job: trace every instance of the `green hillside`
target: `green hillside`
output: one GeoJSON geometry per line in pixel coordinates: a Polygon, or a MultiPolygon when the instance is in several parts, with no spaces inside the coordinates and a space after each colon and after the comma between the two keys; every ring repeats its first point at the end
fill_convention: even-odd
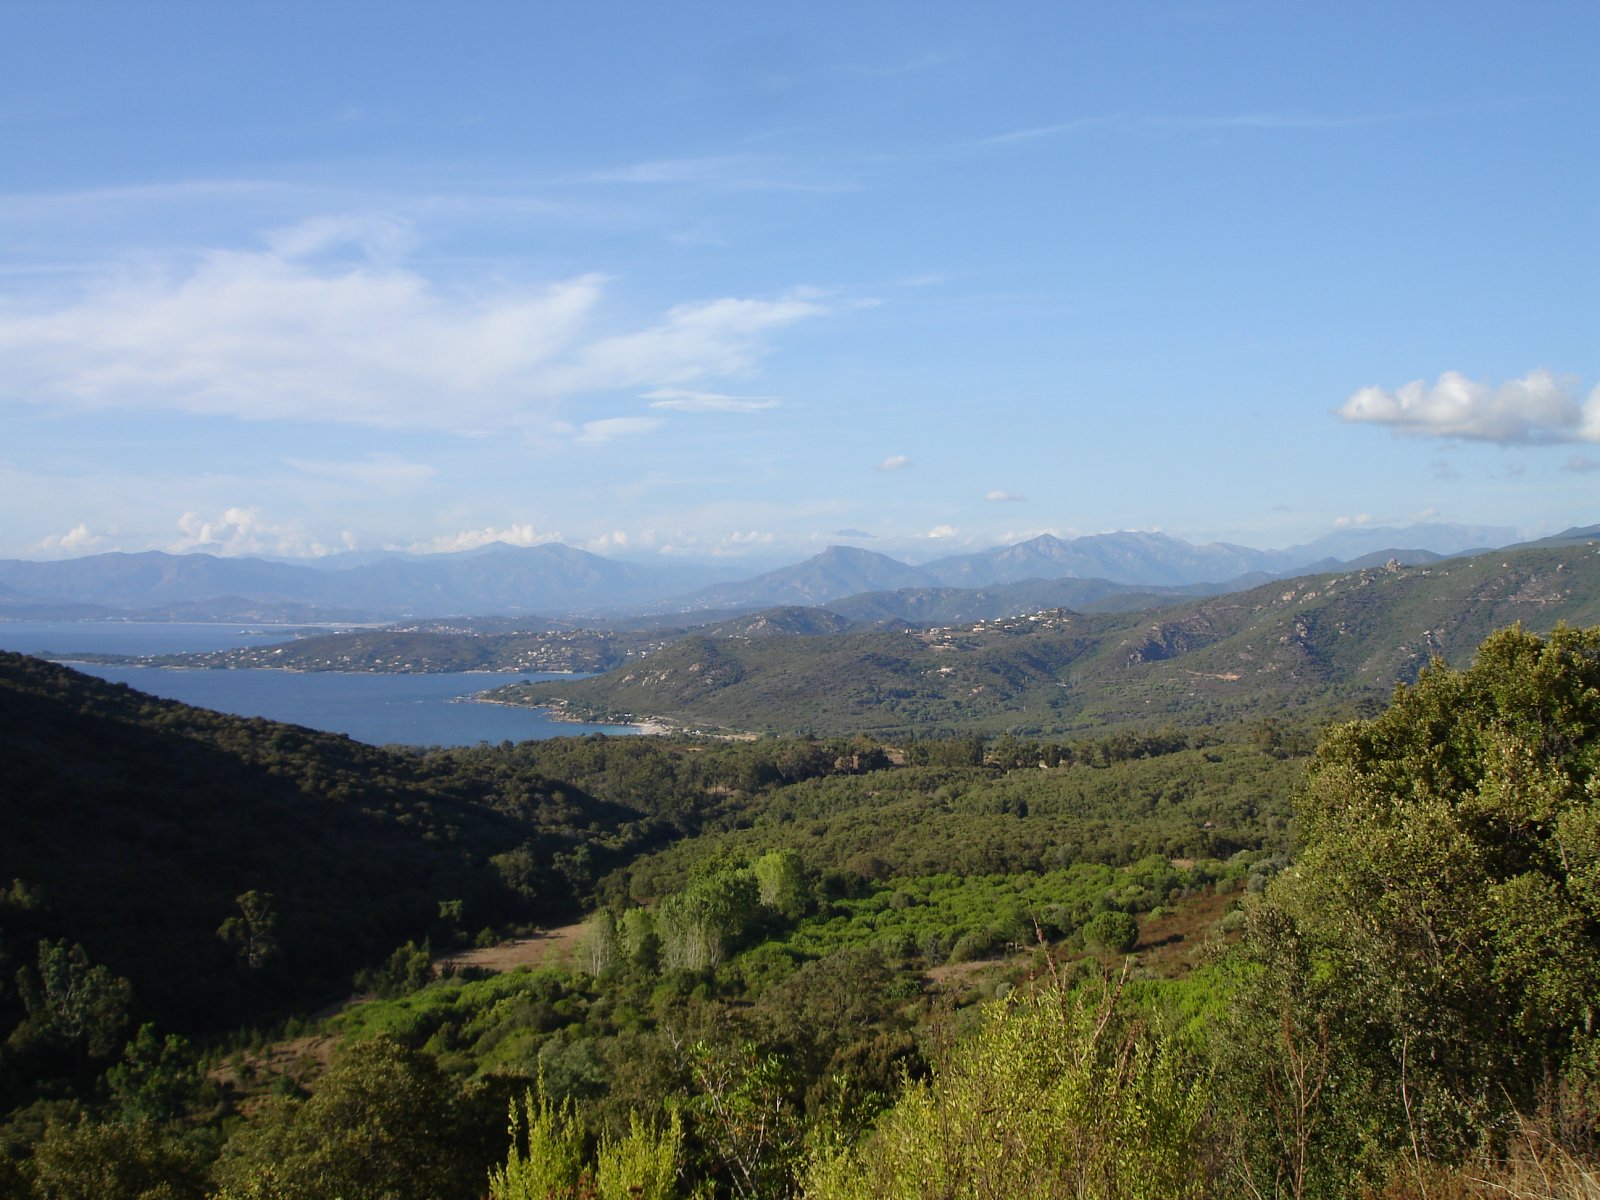
{"type": "MultiPolygon", "coordinates": [[[[526,771],[496,771],[453,756],[392,753],[336,736],[266,721],[240,719],[161,700],[27,657],[0,653],[0,760],[6,763],[0,869],[0,977],[9,980],[42,939],[80,944],[91,961],[132,982],[134,1013],[182,1029],[226,1027],[247,1015],[320,1002],[347,991],[355,968],[381,960],[403,940],[474,932],[488,925],[570,912],[587,880],[552,867],[581,844],[598,869],[608,862],[609,847],[637,849],[655,835],[638,810],[605,803],[526,771]],[[219,929],[242,916],[238,897],[252,891],[270,896],[271,952],[251,964],[219,929]],[[442,924],[440,903],[460,901],[459,914],[442,924]]],[[[0,989],[0,1010],[18,1000],[0,989]]]]}
{"type": "Polygon", "coordinates": [[[1148,613],[1076,614],[1063,610],[958,626],[776,638],[692,635],[592,680],[507,687],[495,697],[524,704],[558,703],[583,716],[650,715],[701,728],[886,734],[970,730],[1055,734],[1110,725],[1208,722],[1286,713],[1314,718],[1375,706],[1435,655],[1460,665],[1488,632],[1519,621],[1534,631],[1600,620],[1600,555],[1586,542],[1492,553],[1413,567],[1393,565],[1289,580],[1148,613]]]}

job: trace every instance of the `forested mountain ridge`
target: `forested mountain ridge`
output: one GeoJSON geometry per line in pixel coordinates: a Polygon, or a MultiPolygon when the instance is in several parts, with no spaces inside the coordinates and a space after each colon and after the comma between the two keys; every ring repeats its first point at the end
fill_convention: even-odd
{"type": "Polygon", "coordinates": [[[1434,656],[1461,663],[1490,630],[1520,621],[1532,629],[1600,621],[1600,555],[1587,543],[1502,551],[1408,568],[1397,564],[1285,581],[1141,614],[1078,614],[1062,611],[952,627],[847,632],[796,639],[715,637],[699,631],[596,679],[500,688],[497,698],[526,703],[559,702],[584,715],[648,714],[695,726],[837,733],[972,729],[1056,733],[1101,725],[1225,719],[1289,711],[1328,712],[1336,704],[1380,704],[1396,683],[1408,681],[1434,656]]]}
{"type": "Polygon", "coordinates": [[[603,869],[610,847],[641,848],[657,836],[645,812],[599,801],[530,772],[495,774],[451,756],[388,751],[304,728],[208,712],[148,696],[24,656],[0,652],[0,761],[5,761],[0,881],[21,881],[0,907],[0,976],[10,979],[40,939],[64,939],[133,985],[135,1012],[185,1030],[235,1023],[247,1014],[328,999],[347,987],[354,966],[379,961],[401,942],[441,929],[441,902],[455,905],[444,925],[457,936],[509,920],[570,913],[591,877],[554,866],[582,845],[583,860],[603,869]],[[247,963],[219,929],[243,916],[238,897],[251,892],[270,897],[269,912],[251,918],[271,925],[272,952],[247,963]]]}

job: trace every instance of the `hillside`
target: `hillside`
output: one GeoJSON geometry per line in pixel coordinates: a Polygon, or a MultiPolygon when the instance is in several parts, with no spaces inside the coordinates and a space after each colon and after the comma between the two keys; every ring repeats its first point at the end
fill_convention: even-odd
{"type": "Polygon", "coordinates": [[[584,880],[550,870],[556,857],[584,844],[598,865],[646,831],[639,812],[558,787],[535,775],[466,765],[447,753],[427,757],[387,752],[342,738],[266,721],[234,718],[157,699],[24,656],[0,652],[0,755],[7,767],[1,803],[0,876],[12,894],[0,893],[1,976],[9,980],[41,938],[81,944],[90,960],[131,981],[136,1011],[171,1028],[212,1028],[236,1023],[248,1013],[316,1003],[347,989],[353,967],[380,961],[402,941],[441,933],[440,902],[462,901],[453,932],[472,933],[488,924],[565,913],[584,880]],[[247,970],[217,931],[242,912],[236,898],[251,890],[271,895],[274,952],[247,970]]]}
{"type": "Polygon", "coordinates": [[[1378,703],[1435,655],[1460,664],[1492,629],[1519,621],[1536,630],[1600,620],[1600,558],[1587,543],[1492,553],[1413,567],[1393,565],[1272,583],[1244,592],[1193,601],[1151,614],[1079,614],[1063,611],[958,626],[845,633],[795,639],[689,636],[602,677],[571,683],[502,688],[497,697],[523,703],[561,702],[583,714],[650,714],[693,726],[840,733],[975,729],[1054,733],[1105,725],[1206,721],[1290,712],[1313,714],[1378,703]]]}

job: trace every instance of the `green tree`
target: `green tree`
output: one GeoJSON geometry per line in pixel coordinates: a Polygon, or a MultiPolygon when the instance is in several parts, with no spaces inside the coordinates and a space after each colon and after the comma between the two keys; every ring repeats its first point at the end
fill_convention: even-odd
{"type": "Polygon", "coordinates": [[[659,958],[660,942],[653,915],[645,908],[632,908],[625,911],[620,922],[620,936],[622,953],[630,963],[648,969],[655,969],[659,958]]]}
{"type": "Polygon", "coordinates": [[[279,1097],[226,1145],[215,1172],[221,1187],[218,1200],[301,1200],[306,1197],[340,1197],[344,1200],[440,1200],[478,1195],[487,1164],[473,1160],[476,1132],[454,1086],[429,1055],[406,1047],[386,1034],[348,1046],[305,1101],[279,1097]]]}
{"type": "Polygon", "coordinates": [[[1123,954],[1132,950],[1138,942],[1139,931],[1136,919],[1128,913],[1119,911],[1105,911],[1097,914],[1086,923],[1083,929],[1084,940],[1091,948],[1114,954],[1123,954]]]}
{"type": "Polygon", "coordinates": [[[241,915],[226,918],[218,928],[216,936],[234,949],[240,964],[250,978],[255,978],[279,957],[280,948],[275,935],[277,919],[271,894],[250,889],[235,898],[241,915]]]}
{"type": "Polygon", "coordinates": [[[670,968],[697,971],[717,966],[739,942],[753,923],[759,907],[759,890],[749,869],[725,869],[692,881],[688,887],[663,899],[656,912],[656,927],[660,937],[662,964],[670,968]]]}
{"type": "Polygon", "coordinates": [[[160,1039],[153,1024],[141,1025],[135,1037],[125,1048],[122,1061],[106,1071],[106,1083],[113,1099],[120,1107],[125,1119],[166,1121],[181,1115],[193,1100],[200,1085],[200,1076],[187,1040],[172,1033],[160,1039]]]}
{"type": "Polygon", "coordinates": [[[31,1166],[33,1178],[31,1195],[40,1200],[198,1200],[205,1195],[205,1173],[196,1155],[148,1121],[97,1124],[82,1120],[75,1124],[51,1123],[34,1151],[31,1166]]]}
{"type": "Polygon", "coordinates": [[[81,1062],[106,1058],[115,1053],[127,1024],[132,997],[131,985],[103,966],[92,966],[81,946],[63,941],[40,941],[36,967],[19,972],[18,983],[28,1018],[12,1035],[11,1043],[23,1048],[39,1044],[74,1056],[81,1062]]]}
{"type": "Polygon", "coordinates": [[[796,919],[804,914],[809,897],[802,860],[796,852],[790,849],[779,849],[768,853],[755,861],[752,868],[758,887],[760,904],[790,919],[796,919]]]}
{"type": "MultiPolygon", "coordinates": [[[[1509,1113],[1532,1111],[1543,1085],[1570,1069],[1573,1051],[1594,1029],[1600,986],[1600,630],[1558,629],[1544,640],[1517,627],[1488,637],[1468,671],[1434,663],[1377,718],[1340,727],[1327,734],[1311,763],[1298,802],[1303,842],[1295,868],[1279,876],[1265,894],[1271,913],[1253,921],[1244,952],[1280,994],[1294,997],[1282,1011],[1303,1033],[1325,1041],[1340,1086],[1324,1089],[1318,1139],[1346,1142],[1336,1155],[1348,1163],[1386,1153],[1411,1159],[1456,1157],[1500,1130],[1509,1113]],[[1273,949],[1290,941],[1301,946],[1292,956],[1273,949]]],[[[1269,1064],[1276,1052],[1260,1044],[1248,1057],[1269,1064]]],[[[1257,1029],[1273,1040],[1273,1020],[1263,1020],[1257,1029]]]]}
{"type": "Polygon", "coordinates": [[[1179,1042],[1135,1020],[1112,985],[1100,985],[1074,996],[1052,986],[990,1005],[977,1032],[948,1050],[929,1081],[911,1085],[860,1148],[823,1150],[808,1173],[803,1194],[810,1200],[913,1200],[936,1195],[1005,1200],[1024,1196],[1041,1200],[1180,1200],[1207,1195],[1212,1182],[1206,1150],[1207,1077],[1179,1042]]]}

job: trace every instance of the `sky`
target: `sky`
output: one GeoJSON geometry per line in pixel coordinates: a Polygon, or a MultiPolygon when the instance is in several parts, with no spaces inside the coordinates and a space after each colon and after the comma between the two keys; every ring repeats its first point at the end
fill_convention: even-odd
{"type": "Polygon", "coordinates": [[[1028,538],[1134,529],[1263,547],[1296,545],[1343,527],[1436,522],[1509,526],[1531,537],[1600,519],[1600,3],[1363,3],[684,3],[0,2],[0,557],[61,558],[115,549],[314,556],[346,550],[444,551],[555,540],[613,557],[767,566],[849,543],[915,562],[1028,538]]]}

